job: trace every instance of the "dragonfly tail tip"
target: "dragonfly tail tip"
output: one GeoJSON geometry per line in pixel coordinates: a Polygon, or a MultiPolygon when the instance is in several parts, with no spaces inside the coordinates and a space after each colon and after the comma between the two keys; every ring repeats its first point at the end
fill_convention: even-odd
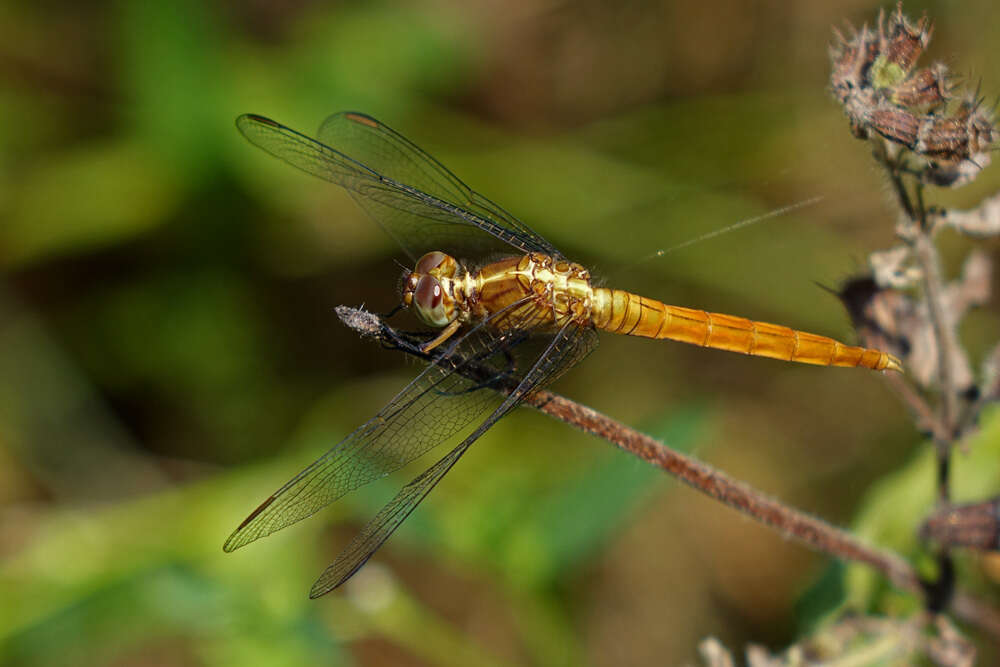
{"type": "Polygon", "coordinates": [[[886,355],[887,357],[886,364],[883,370],[888,371],[893,371],[903,373],[904,371],[901,361],[893,355],[886,355]]]}

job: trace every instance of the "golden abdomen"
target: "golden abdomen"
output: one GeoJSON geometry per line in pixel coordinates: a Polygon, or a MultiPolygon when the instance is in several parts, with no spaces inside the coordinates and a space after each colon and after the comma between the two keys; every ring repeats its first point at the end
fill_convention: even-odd
{"type": "Polygon", "coordinates": [[[595,327],[611,332],[660,339],[670,339],[706,347],[808,364],[862,367],[878,370],[902,370],[899,360],[891,355],[872,349],[846,345],[830,338],[777,325],[719,313],[667,305],[661,302],[620,290],[594,288],[591,314],[595,327]]]}

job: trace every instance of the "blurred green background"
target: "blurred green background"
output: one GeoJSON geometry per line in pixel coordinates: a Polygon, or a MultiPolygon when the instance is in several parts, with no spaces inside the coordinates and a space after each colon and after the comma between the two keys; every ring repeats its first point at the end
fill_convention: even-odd
{"type": "MultiPolygon", "coordinates": [[[[867,572],[841,568],[681,486],[604,443],[523,408],[490,431],[345,590],[309,602],[308,586],[353,534],[419,466],[357,492],[309,520],[232,554],[221,553],[223,539],[262,499],[373,413],[419,370],[413,364],[347,331],[333,315],[337,303],[391,310],[403,255],[341,190],[287,167],[244,142],[232,124],[240,112],[265,114],[308,134],[332,111],[358,109],[391,124],[606,281],[662,300],[768,320],[852,340],[840,303],[822,290],[863,269],[867,253],[891,245],[894,210],[878,171],[825,91],[830,25],[874,19],[873,2],[457,2],[75,2],[48,0],[0,4],[0,632],[0,663],[14,665],[586,664],[603,665],[672,664],[693,659],[698,640],[712,634],[736,648],[751,640],[779,648],[846,601],[882,611],[916,604],[890,595],[867,572]],[[819,204],[651,259],[649,254],[778,207],[820,195],[819,204]]],[[[928,450],[876,373],[789,365],[687,346],[605,336],[601,348],[558,383],[557,390],[700,457],[763,490],[915,557],[914,530],[932,497],[928,450]]],[[[908,3],[911,17],[926,9],[938,23],[930,53],[993,96],[1000,88],[1000,9],[982,1],[908,3]]],[[[988,420],[980,445],[957,463],[957,493],[976,497],[997,488],[995,430],[988,420]]],[[[989,309],[974,315],[962,333],[977,354],[997,338],[1000,323],[989,309]]],[[[1000,184],[995,168],[971,186],[935,200],[968,208],[1000,184]]],[[[943,239],[950,270],[955,271],[969,243],[950,235],[943,239]]],[[[967,558],[962,572],[987,595],[984,564],[967,558]]]]}

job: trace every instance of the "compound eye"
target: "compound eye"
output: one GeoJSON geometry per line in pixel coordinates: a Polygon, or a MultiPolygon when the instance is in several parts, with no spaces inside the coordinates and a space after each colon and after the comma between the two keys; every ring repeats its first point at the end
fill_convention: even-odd
{"type": "Polygon", "coordinates": [[[413,299],[419,309],[426,311],[432,311],[440,306],[442,299],[442,289],[438,280],[428,275],[425,275],[420,278],[415,290],[413,299]]]}
{"type": "Polygon", "coordinates": [[[418,261],[414,272],[420,274],[425,274],[441,265],[448,257],[445,253],[438,251],[432,251],[422,256],[418,261]]]}

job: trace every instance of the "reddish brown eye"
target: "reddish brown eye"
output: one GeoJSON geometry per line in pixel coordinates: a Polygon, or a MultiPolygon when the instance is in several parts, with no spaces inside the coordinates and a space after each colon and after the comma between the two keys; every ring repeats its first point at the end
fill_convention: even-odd
{"type": "Polygon", "coordinates": [[[432,310],[436,308],[440,305],[442,298],[442,292],[440,284],[435,278],[426,275],[421,277],[414,292],[414,300],[418,307],[428,310],[432,310]]]}
{"type": "Polygon", "coordinates": [[[421,257],[418,261],[414,272],[420,274],[425,274],[438,267],[447,257],[443,252],[437,251],[432,251],[421,257]]]}

